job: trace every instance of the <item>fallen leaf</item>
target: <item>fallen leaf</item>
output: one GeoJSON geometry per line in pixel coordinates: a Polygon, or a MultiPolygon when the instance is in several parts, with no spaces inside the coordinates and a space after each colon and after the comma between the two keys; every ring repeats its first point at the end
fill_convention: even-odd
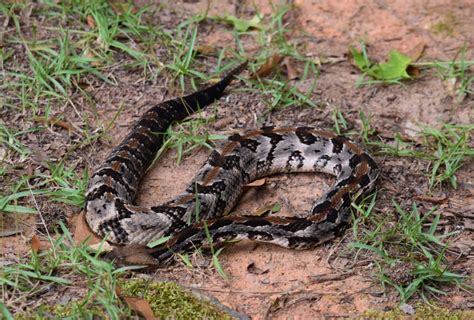
{"type": "Polygon", "coordinates": [[[94,29],[97,27],[95,20],[91,15],[88,15],[86,18],[87,25],[91,28],[94,29]]]}
{"type": "Polygon", "coordinates": [[[377,79],[384,80],[394,80],[402,78],[410,78],[406,70],[409,65],[411,61],[410,58],[392,49],[389,54],[389,58],[387,62],[372,66],[368,72],[368,74],[377,79]]]}
{"type": "Polygon", "coordinates": [[[87,49],[86,49],[83,55],[85,57],[89,59],[89,62],[91,66],[100,66],[103,64],[102,60],[95,55],[91,50],[87,49]]]}
{"type": "Polygon", "coordinates": [[[111,7],[115,14],[119,15],[119,16],[129,11],[129,9],[132,14],[136,14],[138,11],[138,9],[136,7],[129,3],[123,2],[118,2],[112,1],[108,3],[110,3],[111,7]]]}
{"type": "Polygon", "coordinates": [[[254,215],[259,216],[268,215],[271,211],[273,207],[273,204],[269,204],[262,207],[257,208],[254,213],[254,215]]]}
{"type": "Polygon", "coordinates": [[[201,45],[196,47],[195,46],[194,50],[196,53],[204,55],[211,55],[215,53],[216,52],[216,48],[212,46],[206,45],[201,45]]]}
{"type": "Polygon", "coordinates": [[[150,305],[148,301],[142,298],[126,296],[121,297],[129,306],[129,307],[147,320],[151,320],[158,319],[154,315],[150,305]]]}
{"type": "Polygon", "coordinates": [[[421,74],[421,69],[415,66],[409,65],[407,68],[407,73],[412,77],[419,77],[421,74]]]}
{"type": "Polygon", "coordinates": [[[281,209],[281,204],[279,203],[275,203],[271,209],[272,213],[276,213],[280,211],[281,209]]]}
{"type": "Polygon", "coordinates": [[[103,242],[105,243],[98,243],[89,245],[89,249],[90,248],[95,251],[96,251],[100,250],[102,253],[114,251],[115,247],[111,245],[107,242],[103,242]]]}
{"type": "Polygon", "coordinates": [[[383,63],[373,63],[364,55],[363,51],[358,51],[356,48],[350,47],[349,56],[353,58],[353,63],[363,72],[374,79],[387,81],[394,80],[407,79],[411,76],[407,73],[407,69],[411,62],[411,59],[405,55],[395,50],[390,50],[387,62],[383,63]]]}
{"type": "Polygon", "coordinates": [[[0,230],[0,237],[8,237],[14,235],[19,234],[23,232],[23,230],[19,229],[8,229],[6,230],[0,230]]]}
{"type": "Polygon", "coordinates": [[[251,182],[246,185],[246,187],[260,187],[266,184],[266,178],[261,178],[263,179],[258,179],[251,182]]]}
{"type": "Polygon", "coordinates": [[[414,197],[414,200],[416,200],[428,202],[436,204],[440,204],[446,202],[448,199],[448,197],[444,196],[439,197],[435,197],[423,195],[419,195],[414,197]]]}
{"type": "Polygon", "coordinates": [[[247,271],[252,274],[259,275],[264,274],[269,272],[269,269],[261,270],[263,269],[258,268],[254,262],[251,262],[247,267],[247,271]]]}
{"type": "Polygon", "coordinates": [[[239,32],[245,32],[252,28],[255,29],[261,29],[263,28],[261,24],[260,24],[263,18],[263,16],[256,15],[251,19],[250,20],[240,19],[232,15],[226,15],[223,17],[217,16],[209,17],[207,18],[215,20],[222,21],[223,21],[229,24],[233,25],[234,29],[239,32]]]}
{"type": "Polygon", "coordinates": [[[299,78],[298,73],[296,69],[293,65],[290,58],[289,57],[285,57],[283,60],[283,65],[285,65],[287,72],[287,76],[288,80],[294,80],[299,78]]]}
{"type": "Polygon", "coordinates": [[[39,238],[35,233],[32,237],[31,242],[31,248],[34,253],[38,253],[40,251],[41,243],[40,239],[39,238]]]}
{"type": "Polygon", "coordinates": [[[275,213],[280,211],[281,210],[281,206],[279,203],[276,203],[272,204],[266,205],[257,209],[256,210],[254,214],[256,216],[261,216],[266,215],[270,213],[275,213]]]}
{"type": "Polygon", "coordinates": [[[0,259],[0,268],[5,267],[11,265],[17,264],[18,262],[14,260],[12,260],[0,259]]]}
{"type": "Polygon", "coordinates": [[[410,305],[405,303],[402,303],[399,307],[400,310],[406,314],[410,315],[414,315],[416,312],[414,308],[410,305]]]}
{"type": "Polygon", "coordinates": [[[424,42],[419,42],[418,44],[413,47],[407,52],[406,56],[410,58],[412,62],[416,62],[422,55],[424,51],[426,46],[424,42]]]}
{"type": "Polygon", "coordinates": [[[102,239],[93,233],[90,229],[85,219],[85,215],[83,210],[76,219],[75,223],[74,238],[75,242],[78,244],[86,240],[88,238],[87,243],[89,246],[100,243],[102,239]]]}
{"type": "MultiPolygon", "coordinates": [[[[112,250],[105,250],[102,247],[102,251],[108,251],[105,258],[111,261],[115,261],[118,265],[141,265],[145,268],[150,267],[155,267],[160,265],[158,260],[149,254],[154,250],[143,245],[129,244],[130,245],[112,247],[112,250]]],[[[94,245],[90,247],[95,247],[98,245],[94,245]]]]}
{"type": "Polygon", "coordinates": [[[58,119],[57,117],[52,117],[49,119],[44,118],[46,117],[35,117],[35,122],[40,123],[47,125],[47,124],[51,124],[54,126],[55,126],[68,130],[69,132],[73,130],[73,126],[72,125],[69,121],[65,120],[58,119]]]}
{"type": "Polygon", "coordinates": [[[280,62],[283,58],[284,57],[278,54],[275,54],[266,61],[255,73],[250,76],[250,79],[262,78],[265,77],[271,73],[280,62]]]}
{"type": "Polygon", "coordinates": [[[270,305],[267,311],[265,318],[274,318],[270,315],[282,309],[287,309],[301,303],[308,304],[308,302],[313,302],[322,298],[322,294],[318,293],[307,292],[303,291],[298,293],[286,293],[276,298],[270,305]]]}

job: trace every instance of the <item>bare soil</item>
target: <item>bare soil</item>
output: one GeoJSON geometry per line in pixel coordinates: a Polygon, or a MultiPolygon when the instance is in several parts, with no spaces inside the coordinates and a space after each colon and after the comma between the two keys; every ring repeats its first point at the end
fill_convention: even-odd
{"type": "MultiPolygon", "coordinates": [[[[367,43],[371,56],[383,60],[392,48],[406,53],[422,42],[426,47],[423,58],[449,61],[466,42],[472,49],[474,5],[471,1],[386,1],[380,0],[358,1],[312,1],[294,0],[294,10],[285,20],[295,30],[294,37],[300,40],[306,54],[322,61],[329,59],[339,62],[322,64],[312,99],[319,108],[292,108],[267,114],[261,95],[244,93],[230,89],[227,96],[202,113],[202,117],[217,115],[217,122],[210,125],[213,132],[228,133],[250,129],[266,124],[285,125],[307,125],[332,129],[331,110],[335,106],[343,113],[352,128],[361,128],[359,111],[372,115],[372,123],[379,132],[392,137],[397,131],[411,136],[418,123],[439,127],[444,123],[474,123],[474,97],[468,96],[459,104],[447,85],[434,72],[429,72],[403,85],[355,87],[360,74],[346,59],[349,44],[354,46],[362,39],[367,43]],[[436,32],[433,27],[440,22],[451,22],[452,30],[436,32]]],[[[311,319],[360,315],[369,309],[388,310],[397,306],[398,298],[395,292],[390,290],[385,295],[383,288],[371,277],[375,267],[372,260],[354,260],[354,254],[345,249],[351,237],[350,229],[345,237],[309,251],[293,251],[271,245],[242,242],[229,247],[218,257],[229,279],[224,279],[211,267],[210,256],[193,256],[195,268],[189,269],[179,262],[170,268],[157,270],[156,277],[170,279],[184,286],[199,289],[213,295],[225,305],[255,319],[311,319]]],[[[426,168],[426,163],[408,158],[377,157],[382,173],[378,186],[379,196],[376,212],[380,214],[392,210],[391,199],[395,199],[404,207],[409,207],[414,197],[427,195],[448,197],[448,201],[440,206],[444,220],[466,227],[453,245],[465,253],[465,258],[457,262],[457,270],[473,270],[474,167],[470,161],[458,174],[459,188],[441,187],[429,192],[426,176],[420,172],[426,168]]],[[[117,86],[91,84],[87,89],[95,100],[98,119],[111,119],[123,103],[123,111],[110,132],[111,140],[91,146],[81,157],[80,167],[94,168],[128,131],[131,125],[144,110],[148,102],[171,98],[176,92],[166,90],[167,81],[162,79],[144,81],[140,72],[119,69],[116,74],[117,86]]],[[[313,201],[327,190],[334,180],[326,175],[300,174],[272,176],[263,186],[251,188],[244,193],[234,214],[251,214],[260,208],[277,202],[283,205],[280,214],[291,215],[307,210],[313,201]]],[[[157,162],[143,181],[137,202],[147,205],[155,205],[171,198],[183,190],[209,154],[209,150],[199,150],[184,159],[181,165],[177,166],[174,152],[169,152],[157,162]]],[[[271,6],[268,1],[213,1],[208,15],[230,14],[250,18],[255,14],[255,5],[262,14],[270,14],[271,6]]],[[[163,6],[159,23],[172,25],[181,19],[206,11],[206,1],[160,1],[163,6]]],[[[217,46],[235,46],[228,26],[204,23],[199,29],[199,43],[217,46]]],[[[439,303],[453,309],[468,309],[474,307],[474,300],[469,294],[453,287],[448,297],[440,298],[439,303]]],[[[21,235],[0,239],[0,245],[10,252],[28,250],[25,244],[31,237],[21,235]]],[[[62,143],[59,137],[46,152],[45,158],[52,156],[62,143]]],[[[420,201],[420,208],[430,208],[432,203],[420,201]]],[[[256,47],[249,36],[246,48],[256,47]]],[[[310,83],[296,83],[304,89],[310,83]]],[[[470,49],[468,59],[474,58],[470,49]]]]}

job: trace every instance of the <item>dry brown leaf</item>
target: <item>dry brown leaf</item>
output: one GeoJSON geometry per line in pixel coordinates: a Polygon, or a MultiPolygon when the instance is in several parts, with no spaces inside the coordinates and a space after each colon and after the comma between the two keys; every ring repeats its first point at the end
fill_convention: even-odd
{"type": "Polygon", "coordinates": [[[432,203],[437,204],[445,203],[448,199],[448,197],[444,196],[439,197],[435,197],[424,195],[419,195],[414,197],[415,200],[423,201],[432,203]]]}
{"type": "Polygon", "coordinates": [[[266,178],[261,178],[263,179],[258,179],[251,182],[246,185],[246,187],[260,187],[266,184],[266,178]]]}
{"type": "Polygon", "coordinates": [[[410,49],[406,54],[411,60],[411,62],[416,62],[422,55],[424,51],[426,46],[424,42],[419,42],[419,43],[410,49]]]}
{"type": "Polygon", "coordinates": [[[148,301],[142,298],[135,297],[123,296],[122,298],[129,306],[129,307],[147,320],[151,320],[158,319],[154,315],[150,305],[148,301]]]}
{"type": "Polygon", "coordinates": [[[200,45],[196,47],[194,49],[198,54],[207,55],[211,55],[215,53],[216,49],[215,47],[207,45],[200,45]]]}
{"type": "Polygon", "coordinates": [[[91,28],[94,29],[97,27],[95,20],[91,15],[88,15],[86,18],[87,25],[91,28]]]}
{"type": "Polygon", "coordinates": [[[65,120],[62,120],[55,117],[51,117],[53,118],[47,120],[45,117],[36,117],[35,120],[35,122],[45,124],[49,123],[55,126],[71,131],[73,130],[73,126],[72,125],[69,121],[65,120]]]}
{"type": "Polygon", "coordinates": [[[111,1],[110,3],[111,7],[115,14],[119,15],[119,16],[126,12],[130,9],[130,11],[132,14],[136,14],[138,11],[138,9],[134,6],[133,5],[128,3],[111,1]]]}
{"type": "Polygon", "coordinates": [[[258,268],[254,262],[251,262],[247,267],[247,272],[252,273],[250,274],[261,275],[269,272],[269,269],[260,269],[259,266],[258,268]]]}
{"type": "MultiPolygon", "coordinates": [[[[411,62],[416,62],[422,55],[426,47],[426,45],[424,42],[420,42],[410,49],[406,54],[411,60],[411,62]]],[[[419,68],[411,65],[409,65],[407,69],[407,73],[411,76],[414,77],[418,77],[422,74],[419,68]]]]}
{"type": "Polygon", "coordinates": [[[85,219],[85,215],[83,210],[76,219],[75,223],[74,238],[75,242],[78,244],[84,241],[89,238],[90,239],[86,242],[89,246],[95,244],[100,243],[102,239],[93,233],[90,229],[85,219]]]}
{"type": "Polygon", "coordinates": [[[40,250],[41,246],[41,242],[39,238],[35,233],[32,237],[31,242],[31,248],[34,253],[38,253],[40,250]]]}
{"type": "Polygon", "coordinates": [[[281,61],[283,58],[283,56],[276,54],[269,58],[255,73],[250,76],[250,79],[262,78],[265,77],[270,74],[281,61]]]}
{"type": "MultiPolygon", "coordinates": [[[[84,55],[86,57],[90,59],[95,59],[96,57],[96,56],[93,52],[88,49],[86,49],[84,55]]],[[[91,66],[95,66],[95,67],[103,65],[101,60],[92,60],[90,63],[91,66]]]]}
{"type": "Polygon", "coordinates": [[[419,77],[421,74],[421,70],[417,67],[410,65],[409,65],[406,70],[408,74],[412,77],[419,77]]]}
{"type": "MultiPolygon", "coordinates": [[[[151,267],[149,268],[155,267],[160,265],[157,259],[156,259],[150,254],[154,250],[142,245],[130,244],[128,245],[111,247],[113,246],[106,246],[102,247],[102,251],[109,251],[106,255],[107,259],[111,260],[115,260],[117,264],[124,265],[140,265],[151,267]],[[112,250],[108,249],[112,248],[112,250]]],[[[96,245],[90,247],[96,247],[96,245]]]]}
{"type": "Polygon", "coordinates": [[[257,208],[255,211],[254,215],[259,216],[261,216],[267,213],[271,212],[274,206],[274,204],[269,204],[262,207],[257,208]]]}
{"type": "Polygon", "coordinates": [[[287,76],[288,80],[294,80],[299,78],[298,73],[291,60],[289,57],[285,57],[283,61],[284,66],[285,65],[287,72],[287,76]]]}
{"type": "Polygon", "coordinates": [[[8,237],[19,234],[23,232],[23,230],[19,229],[8,229],[4,230],[0,230],[0,237],[8,237]]]}

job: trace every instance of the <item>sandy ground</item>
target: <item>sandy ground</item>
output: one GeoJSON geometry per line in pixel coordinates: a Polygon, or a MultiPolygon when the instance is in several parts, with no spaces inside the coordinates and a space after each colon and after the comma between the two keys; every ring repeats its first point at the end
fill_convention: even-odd
{"type": "MultiPolygon", "coordinates": [[[[471,1],[397,1],[310,1],[294,0],[294,9],[286,20],[297,31],[293,36],[300,40],[308,57],[336,60],[340,62],[323,64],[312,99],[319,107],[315,109],[295,108],[264,115],[265,106],[260,96],[230,90],[227,96],[203,113],[203,117],[217,114],[217,122],[211,125],[212,132],[227,133],[251,129],[264,124],[289,125],[308,125],[326,128],[332,127],[331,108],[335,106],[346,116],[350,126],[360,128],[359,110],[372,115],[373,124],[379,131],[392,136],[397,132],[409,135],[419,122],[437,127],[444,123],[473,123],[473,97],[467,97],[458,104],[446,85],[435,74],[426,74],[403,85],[354,87],[360,74],[345,58],[348,48],[363,39],[369,47],[372,57],[383,59],[391,48],[407,53],[419,44],[426,45],[424,59],[450,60],[465,42],[472,48],[474,5],[471,1]],[[433,26],[441,21],[451,22],[454,28],[447,33],[433,32],[433,26]]],[[[195,257],[196,268],[190,269],[179,263],[168,269],[157,270],[156,277],[175,280],[184,286],[196,288],[213,295],[225,305],[255,319],[308,319],[353,316],[370,309],[383,310],[395,307],[398,301],[395,292],[385,292],[371,276],[375,266],[371,260],[354,260],[354,254],[345,249],[351,236],[349,231],[347,236],[312,250],[292,251],[271,245],[242,242],[229,247],[219,257],[228,279],[223,279],[212,268],[209,256],[195,257]]],[[[137,75],[118,70],[116,75],[118,86],[107,90],[92,85],[89,89],[96,102],[99,116],[109,120],[122,103],[125,109],[110,132],[111,142],[93,145],[85,165],[93,168],[124,135],[149,102],[173,97],[173,92],[164,95],[166,84],[158,82],[146,83],[137,75]]],[[[280,214],[289,215],[309,209],[313,200],[327,190],[334,180],[326,175],[300,174],[269,177],[263,186],[249,189],[244,194],[234,213],[247,214],[277,202],[283,205],[280,214]]],[[[208,154],[208,150],[200,150],[186,157],[180,166],[176,165],[174,152],[168,153],[151,169],[142,184],[138,202],[147,205],[156,204],[169,199],[184,189],[208,154]]],[[[378,186],[380,197],[376,210],[380,215],[390,209],[392,197],[409,207],[412,197],[428,194],[427,179],[419,173],[427,165],[411,159],[377,157],[383,172],[378,186]]],[[[448,196],[448,201],[443,210],[459,223],[462,214],[470,213],[471,220],[474,208],[474,173],[471,161],[458,175],[460,188],[456,190],[437,188],[433,196],[448,196]]],[[[266,1],[214,1],[208,15],[229,14],[251,17],[255,11],[254,4],[263,15],[271,13],[271,5],[266,1]]],[[[184,1],[172,6],[166,1],[162,1],[164,7],[162,21],[166,22],[204,12],[206,2],[184,1]]],[[[230,28],[202,25],[199,42],[218,45],[234,45],[230,28]]],[[[440,300],[441,305],[465,309],[474,306],[473,298],[458,289],[452,289],[449,296],[440,300]]],[[[465,249],[473,244],[472,221],[471,228],[463,232],[457,243],[465,249]]],[[[469,259],[462,261],[462,267],[473,270],[472,249],[467,249],[469,259]]],[[[28,236],[14,240],[24,244],[28,236]]],[[[305,88],[311,84],[301,82],[296,85],[305,88]]],[[[245,45],[249,48],[256,45],[249,40],[245,45]]],[[[430,203],[420,203],[422,207],[430,207],[430,203]]],[[[8,247],[14,246],[10,236],[8,247]]],[[[5,244],[5,238],[0,238],[1,246],[5,244]]]]}

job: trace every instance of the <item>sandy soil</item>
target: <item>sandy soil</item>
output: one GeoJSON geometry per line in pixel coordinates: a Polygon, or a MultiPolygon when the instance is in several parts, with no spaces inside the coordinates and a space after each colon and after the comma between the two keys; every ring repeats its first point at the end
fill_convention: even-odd
{"type": "MultiPolygon", "coordinates": [[[[403,85],[355,88],[355,83],[360,75],[345,57],[349,45],[356,45],[361,38],[369,45],[371,56],[383,59],[391,48],[407,53],[420,43],[426,46],[424,58],[450,60],[466,41],[472,47],[474,6],[471,1],[406,1],[314,1],[294,0],[294,9],[286,22],[299,31],[293,35],[300,40],[307,55],[323,59],[331,58],[340,62],[322,64],[316,88],[311,99],[320,107],[316,109],[294,108],[264,115],[265,106],[260,96],[230,90],[227,96],[203,113],[203,117],[217,115],[217,123],[227,123],[221,127],[211,123],[214,132],[223,133],[246,130],[265,124],[332,127],[331,108],[335,106],[346,116],[350,126],[360,128],[359,111],[372,115],[373,124],[379,131],[392,136],[397,132],[410,135],[417,124],[422,123],[437,127],[446,122],[473,123],[474,99],[467,96],[462,103],[457,103],[445,84],[435,74],[427,74],[403,85]],[[440,21],[451,21],[454,29],[446,33],[433,32],[433,26],[440,21]]],[[[371,260],[354,261],[353,253],[344,250],[351,235],[312,250],[293,251],[270,245],[241,242],[226,249],[219,257],[228,279],[223,279],[211,267],[210,256],[194,256],[196,268],[190,269],[179,263],[168,269],[157,270],[156,277],[171,279],[185,286],[199,289],[215,296],[225,305],[255,319],[308,319],[353,316],[369,309],[383,310],[395,307],[398,301],[395,292],[386,293],[371,277],[374,266],[371,260]]],[[[148,102],[173,97],[174,93],[165,90],[166,84],[157,80],[143,81],[140,75],[118,70],[115,76],[119,85],[106,89],[92,85],[87,89],[96,101],[99,119],[111,119],[119,106],[124,105],[124,110],[110,133],[111,141],[93,145],[83,165],[93,168],[126,133],[148,102]]],[[[307,210],[315,198],[321,195],[334,181],[329,176],[300,174],[269,177],[264,186],[248,189],[234,213],[247,214],[277,202],[283,205],[280,214],[289,215],[307,210]]],[[[147,205],[155,205],[174,196],[184,189],[208,154],[208,150],[200,150],[187,157],[180,166],[176,165],[174,152],[167,153],[149,172],[142,185],[138,202],[147,205]]],[[[391,207],[390,200],[394,198],[405,206],[410,204],[413,197],[428,194],[427,180],[419,173],[427,164],[410,159],[378,157],[383,172],[379,183],[380,197],[376,211],[381,214],[391,207]]],[[[466,229],[457,242],[468,253],[460,268],[473,270],[472,247],[472,218],[474,210],[474,171],[472,162],[458,174],[460,189],[435,189],[433,196],[448,196],[448,201],[443,208],[447,216],[462,224],[471,223],[471,229],[466,229]]],[[[264,14],[271,13],[271,5],[266,1],[213,1],[208,15],[227,13],[251,18],[255,11],[253,4],[264,14]]],[[[206,2],[184,1],[172,6],[170,1],[162,1],[164,8],[161,22],[168,23],[206,10],[206,2]]],[[[200,42],[215,45],[234,45],[231,30],[223,25],[218,27],[203,24],[200,28],[200,42]]],[[[449,296],[440,300],[441,304],[464,309],[474,306],[473,298],[458,289],[452,289],[449,296]]],[[[247,48],[255,46],[249,38],[247,48]]],[[[421,206],[431,207],[430,203],[421,202],[421,206]]],[[[304,88],[309,83],[297,83],[304,88]]]]}

